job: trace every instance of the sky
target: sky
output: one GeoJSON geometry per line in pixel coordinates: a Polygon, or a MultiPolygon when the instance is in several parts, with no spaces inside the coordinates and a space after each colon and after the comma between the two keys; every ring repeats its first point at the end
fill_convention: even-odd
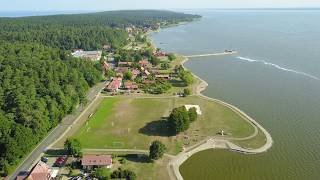
{"type": "Polygon", "coordinates": [[[84,10],[88,11],[103,10],[133,9],[176,9],[215,8],[278,8],[295,7],[293,8],[302,7],[320,7],[320,0],[0,0],[0,11],[69,11],[73,11],[84,10]]]}

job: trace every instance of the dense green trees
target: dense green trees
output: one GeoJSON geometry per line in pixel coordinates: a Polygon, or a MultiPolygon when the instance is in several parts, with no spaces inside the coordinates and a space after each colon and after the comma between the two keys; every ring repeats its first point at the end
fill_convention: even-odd
{"type": "Polygon", "coordinates": [[[166,146],[162,143],[161,142],[156,140],[152,142],[149,148],[149,157],[150,159],[155,160],[162,158],[166,150],[166,146]]]}
{"type": "Polygon", "coordinates": [[[90,26],[75,27],[73,26],[63,26],[60,24],[56,24],[48,25],[38,24],[39,27],[34,28],[29,26],[28,21],[25,23],[15,24],[18,23],[14,20],[8,24],[3,24],[0,18],[0,27],[5,27],[4,29],[0,29],[0,40],[11,42],[31,42],[44,44],[44,45],[65,50],[70,50],[80,48],[80,49],[91,50],[101,49],[104,44],[111,44],[115,48],[123,46],[126,42],[128,35],[124,30],[114,29],[108,27],[90,26]],[[8,31],[6,31],[6,26],[11,26],[8,31]]]}
{"type": "Polygon", "coordinates": [[[196,108],[190,108],[188,112],[184,105],[181,107],[180,107],[173,109],[169,117],[167,122],[170,129],[174,134],[178,134],[178,133],[186,131],[189,127],[191,122],[195,121],[197,119],[197,115],[196,108]]]}
{"type": "Polygon", "coordinates": [[[81,150],[82,149],[80,141],[77,139],[72,138],[68,138],[65,142],[64,144],[64,148],[66,152],[70,155],[75,156],[75,157],[80,156],[82,155],[81,150]]]}
{"type": "Polygon", "coordinates": [[[31,42],[40,43],[51,47],[55,47],[66,50],[81,48],[87,50],[91,50],[100,48],[105,44],[110,44],[113,48],[117,48],[125,44],[128,37],[128,35],[123,28],[133,25],[140,27],[145,27],[156,28],[158,23],[165,22],[166,24],[170,24],[183,21],[190,21],[200,16],[192,15],[167,11],[162,11],[146,10],[144,11],[114,11],[84,14],[62,15],[42,16],[15,18],[0,18],[0,40],[3,40],[11,42],[31,42]]]}
{"type": "Polygon", "coordinates": [[[57,125],[65,115],[73,111],[78,104],[85,101],[86,93],[91,86],[100,81],[102,72],[96,68],[92,62],[76,59],[66,55],[64,52],[58,49],[49,48],[39,44],[11,43],[4,42],[0,44],[0,149],[0,171],[6,169],[8,166],[13,165],[36,145],[47,133],[51,129],[57,125]]]}

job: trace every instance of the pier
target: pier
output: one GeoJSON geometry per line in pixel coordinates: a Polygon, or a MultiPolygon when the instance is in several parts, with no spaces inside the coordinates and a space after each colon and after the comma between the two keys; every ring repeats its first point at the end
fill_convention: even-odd
{"type": "Polygon", "coordinates": [[[236,51],[233,51],[229,52],[215,53],[210,54],[206,54],[192,55],[185,56],[185,57],[190,58],[204,57],[215,56],[222,56],[235,54],[239,53],[236,51]]]}

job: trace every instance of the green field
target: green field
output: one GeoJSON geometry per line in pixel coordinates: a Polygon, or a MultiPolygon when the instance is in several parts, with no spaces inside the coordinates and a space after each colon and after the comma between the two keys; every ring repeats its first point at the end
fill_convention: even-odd
{"type": "Polygon", "coordinates": [[[176,154],[181,150],[182,146],[186,146],[191,145],[209,136],[215,136],[222,129],[227,132],[229,137],[246,137],[250,135],[254,132],[254,128],[247,122],[234,112],[228,108],[217,103],[203,99],[197,96],[192,96],[185,98],[175,98],[171,97],[165,98],[145,98],[123,97],[104,98],[100,103],[98,108],[92,117],[85,122],[82,127],[72,135],[80,140],[84,148],[97,149],[148,149],[150,142],[157,139],[165,143],[168,149],[168,153],[176,154]],[[187,132],[174,136],[170,136],[165,123],[166,119],[173,108],[181,106],[187,104],[199,105],[202,111],[202,115],[200,115],[197,121],[192,124],[187,132]]]}

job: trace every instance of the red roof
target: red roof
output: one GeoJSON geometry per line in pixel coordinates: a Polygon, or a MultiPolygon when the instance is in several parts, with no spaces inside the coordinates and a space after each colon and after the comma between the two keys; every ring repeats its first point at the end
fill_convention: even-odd
{"type": "Polygon", "coordinates": [[[140,62],[139,60],[139,64],[142,66],[145,66],[150,64],[149,61],[145,60],[141,60],[140,62]]]}
{"type": "Polygon", "coordinates": [[[120,88],[122,79],[120,78],[113,78],[113,80],[108,84],[107,89],[108,90],[118,90],[116,89],[120,88]]]}
{"type": "Polygon", "coordinates": [[[137,69],[133,69],[132,72],[133,75],[139,75],[140,73],[141,72],[137,69]]]}
{"type": "Polygon", "coordinates": [[[166,53],[161,51],[157,51],[152,54],[155,56],[159,56],[157,57],[166,56],[166,53]]]}
{"type": "Polygon", "coordinates": [[[81,160],[81,165],[86,166],[107,166],[112,165],[112,159],[111,155],[83,155],[82,162],[81,160]]]}
{"type": "Polygon", "coordinates": [[[115,70],[116,73],[122,73],[123,74],[127,72],[128,70],[129,72],[129,68],[127,67],[117,67],[115,70]]]}
{"type": "Polygon", "coordinates": [[[40,161],[32,170],[30,174],[27,179],[34,180],[49,180],[50,178],[49,168],[48,165],[43,162],[40,161]]]}

